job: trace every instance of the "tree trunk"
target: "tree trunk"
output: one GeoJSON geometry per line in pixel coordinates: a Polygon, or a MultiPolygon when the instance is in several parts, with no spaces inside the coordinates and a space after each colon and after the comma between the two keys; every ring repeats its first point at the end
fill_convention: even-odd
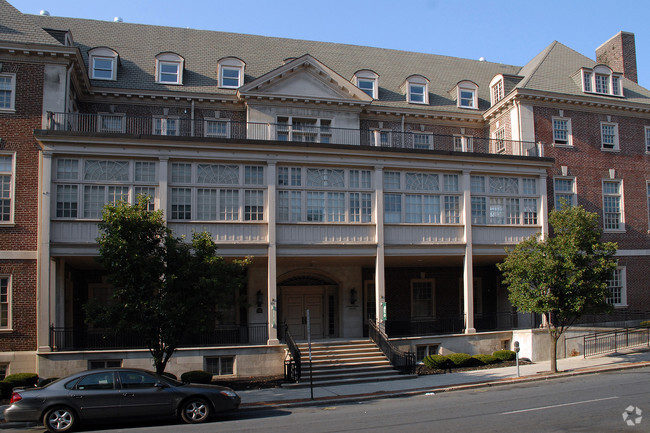
{"type": "Polygon", "coordinates": [[[550,356],[550,365],[551,373],[557,373],[557,343],[559,338],[560,337],[555,335],[555,333],[551,332],[549,333],[551,341],[550,356]]]}

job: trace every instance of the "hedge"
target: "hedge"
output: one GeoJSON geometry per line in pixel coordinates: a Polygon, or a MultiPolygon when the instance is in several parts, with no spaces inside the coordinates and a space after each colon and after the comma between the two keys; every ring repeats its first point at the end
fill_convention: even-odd
{"type": "Polygon", "coordinates": [[[462,367],[470,367],[476,365],[474,360],[471,355],[464,353],[454,353],[447,356],[450,361],[453,365],[453,367],[459,368],[462,367]]]}
{"type": "Polygon", "coordinates": [[[493,357],[494,356],[501,361],[510,361],[515,359],[517,354],[513,351],[509,350],[498,350],[493,353],[493,357]]]}
{"type": "Polygon", "coordinates": [[[212,380],[213,374],[202,370],[194,370],[190,371],[181,374],[181,380],[184,382],[204,384],[210,384],[212,380]]]}
{"type": "Polygon", "coordinates": [[[488,365],[493,364],[499,362],[499,360],[496,356],[487,354],[478,354],[471,357],[475,360],[475,361],[477,365],[488,365]]]}
{"type": "Polygon", "coordinates": [[[4,380],[0,381],[0,389],[2,394],[2,398],[6,399],[10,398],[13,388],[20,387],[35,387],[38,382],[38,375],[34,373],[15,373],[17,374],[12,374],[4,378],[4,380]]]}
{"type": "Polygon", "coordinates": [[[430,368],[439,369],[446,369],[450,367],[451,363],[447,356],[435,354],[433,355],[429,355],[423,359],[424,365],[430,368]]]}

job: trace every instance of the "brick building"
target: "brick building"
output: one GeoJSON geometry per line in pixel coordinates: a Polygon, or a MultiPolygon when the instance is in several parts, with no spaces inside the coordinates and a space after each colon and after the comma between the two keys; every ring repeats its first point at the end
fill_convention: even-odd
{"type": "Polygon", "coordinates": [[[37,371],[44,377],[101,365],[149,365],[142,343],[86,326],[82,306],[90,299],[109,299],[111,291],[97,257],[97,226],[103,204],[117,200],[133,201],[139,192],[152,195],[151,209],[163,209],[168,225],[177,235],[209,230],[226,258],[254,256],[245,292],[248,304],[228,311],[212,333],[178,351],[167,368],[174,373],[198,369],[242,376],[281,373],[285,356],[284,322],[296,339],[305,339],[304,310],[311,311],[312,339],[361,339],[375,319],[398,346],[419,353],[508,348],[514,331],[537,325],[529,316],[513,312],[495,266],[509,248],[533,233],[547,234],[547,214],[563,197],[601,215],[605,238],[619,243],[619,268],[611,279],[611,301],[619,314],[637,317],[650,306],[648,282],[641,276],[648,267],[650,178],[650,92],[637,84],[633,34],[621,32],[597,49],[598,63],[555,41],[523,67],[425,54],[346,45],[82,19],[25,15],[0,0],[0,290],[0,363],[12,371],[37,371]]]}

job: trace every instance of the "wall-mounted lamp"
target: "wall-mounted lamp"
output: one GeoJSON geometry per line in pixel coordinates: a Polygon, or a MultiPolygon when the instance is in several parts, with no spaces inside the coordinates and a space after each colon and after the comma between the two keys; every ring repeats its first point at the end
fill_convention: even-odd
{"type": "Polygon", "coordinates": [[[351,305],[355,305],[358,299],[357,292],[358,291],[354,288],[353,287],[350,291],[350,303],[351,305]]]}
{"type": "Polygon", "coordinates": [[[257,313],[261,313],[263,312],[262,308],[263,300],[263,295],[261,290],[256,291],[256,295],[257,313]]]}

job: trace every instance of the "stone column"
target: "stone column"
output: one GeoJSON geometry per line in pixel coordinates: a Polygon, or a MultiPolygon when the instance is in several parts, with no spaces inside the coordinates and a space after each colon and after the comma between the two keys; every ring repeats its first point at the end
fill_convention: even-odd
{"type": "Polygon", "coordinates": [[[469,171],[464,171],[462,175],[463,195],[463,212],[465,249],[464,264],[463,286],[464,302],[465,328],[464,332],[468,334],[477,332],[474,326],[474,303],[473,280],[473,251],[472,228],[471,201],[471,176],[469,171]]]}
{"type": "Polygon", "coordinates": [[[267,264],[267,276],[268,290],[267,297],[268,345],[279,344],[278,333],[278,328],[277,307],[278,303],[277,294],[277,270],[276,247],[276,166],[275,162],[270,162],[267,166],[267,219],[268,223],[267,230],[268,241],[267,264]]]}
{"type": "Polygon", "coordinates": [[[42,151],[40,162],[41,167],[40,190],[40,208],[38,238],[38,269],[37,292],[37,343],[39,352],[49,352],[49,326],[54,323],[55,304],[53,291],[55,287],[50,285],[54,279],[50,273],[56,270],[50,259],[50,252],[51,202],[52,154],[48,151],[42,151]]]}
{"type": "Polygon", "coordinates": [[[384,238],[384,209],[383,186],[383,167],[375,167],[375,201],[374,214],[376,229],[375,237],[377,246],[376,253],[375,294],[376,312],[375,310],[376,322],[382,330],[385,327],[383,314],[384,310],[384,305],[386,301],[385,289],[384,238]]]}

